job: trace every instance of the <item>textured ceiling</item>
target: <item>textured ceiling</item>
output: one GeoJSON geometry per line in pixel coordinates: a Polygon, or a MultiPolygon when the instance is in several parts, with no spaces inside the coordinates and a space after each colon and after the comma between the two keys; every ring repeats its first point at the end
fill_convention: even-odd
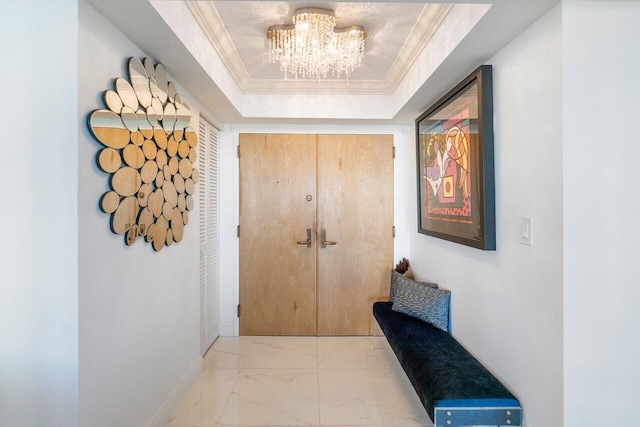
{"type": "Polygon", "coordinates": [[[355,85],[358,90],[382,93],[391,92],[446,16],[451,7],[447,5],[416,3],[310,2],[234,1],[186,1],[190,9],[244,92],[265,92],[292,89],[305,89],[314,91],[331,90],[353,90],[355,85]],[[316,7],[334,10],[338,27],[362,25],[367,33],[365,44],[365,56],[361,65],[352,75],[348,84],[343,80],[333,80],[333,84],[325,82],[319,86],[315,80],[309,81],[290,79],[285,81],[283,72],[277,63],[269,63],[268,44],[265,35],[269,26],[274,25],[290,24],[295,10],[303,7],[316,7]]]}

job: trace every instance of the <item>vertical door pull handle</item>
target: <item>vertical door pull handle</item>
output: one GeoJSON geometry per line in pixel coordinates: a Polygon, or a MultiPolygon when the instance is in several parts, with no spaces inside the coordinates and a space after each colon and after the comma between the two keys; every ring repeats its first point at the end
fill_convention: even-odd
{"type": "Polygon", "coordinates": [[[309,228],[307,230],[306,228],[307,236],[307,240],[305,241],[297,241],[296,244],[301,245],[306,245],[308,249],[312,247],[312,230],[313,229],[309,228]]]}
{"type": "Polygon", "coordinates": [[[322,228],[321,231],[321,246],[322,248],[326,248],[326,246],[336,245],[338,243],[334,241],[330,241],[326,240],[326,229],[322,228]]]}

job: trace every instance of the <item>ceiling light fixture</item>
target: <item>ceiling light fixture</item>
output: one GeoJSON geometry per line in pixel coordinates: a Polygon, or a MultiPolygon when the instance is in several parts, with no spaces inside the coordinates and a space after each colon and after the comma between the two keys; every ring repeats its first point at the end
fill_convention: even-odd
{"type": "Polygon", "coordinates": [[[269,59],[271,63],[279,62],[286,79],[291,75],[297,77],[318,79],[327,77],[330,70],[332,76],[339,77],[343,72],[348,79],[356,68],[360,66],[364,52],[364,40],[367,35],[362,26],[352,26],[341,28],[335,28],[336,22],[335,14],[332,10],[313,8],[305,8],[296,10],[292,19],[293,25],[278,25],[270,26],[267,33],[267,38],[269,42],[269,59]]]}

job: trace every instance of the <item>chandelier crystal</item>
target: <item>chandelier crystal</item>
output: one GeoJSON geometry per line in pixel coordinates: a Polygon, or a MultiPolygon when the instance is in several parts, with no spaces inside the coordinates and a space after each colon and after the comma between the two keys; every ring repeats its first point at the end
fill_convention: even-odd
{"type": "Polygon", "coordinates": [[[335,14],[332,10],[313,8],[297,9],[292,19],[293,25],[275,25],[268,28],[267,37],[269,44],[269,59],[271,63],[279,62],[286,79],[291,75],[298,77],[314,79],[326,78],[330,72],[333,77],[339,77],[343,72],[349,78],[354,70],[360,66],[364,52],[364,40],[366,36],[363,26],[352,26],[341,28],[335,28],[336,24],[335,14]]]}

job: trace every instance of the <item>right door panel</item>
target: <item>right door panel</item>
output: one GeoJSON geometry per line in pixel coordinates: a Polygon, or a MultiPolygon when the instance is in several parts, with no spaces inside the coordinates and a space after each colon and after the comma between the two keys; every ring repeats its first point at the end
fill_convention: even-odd
{"type": "Polygon", "coordinates": [[[390,269],[393,263],[393,135],[318,135],[317,155],[318,231],[318,335],[377,335],[379,330],[372,314],[372,302],[388,299],[390,269]],[[322,245],[322,232],[324,228],[327,242],[336,244],[322,245]]]}

